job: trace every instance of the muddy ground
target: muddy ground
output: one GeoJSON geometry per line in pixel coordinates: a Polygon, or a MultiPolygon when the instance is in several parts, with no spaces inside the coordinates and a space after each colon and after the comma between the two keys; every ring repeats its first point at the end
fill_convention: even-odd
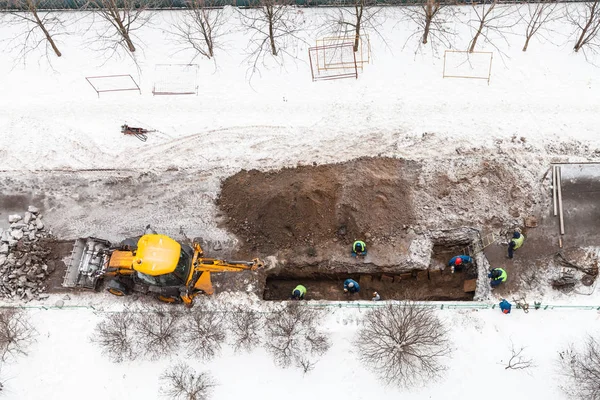
{"type": "MultiPolygon", "coordinates": [[[[372,280],[359,297],[370,298],[372,289],[380,291],[383,298],[400,298],[424,288],[426,294],[410,295],[415,297],[458,300],[472,298],[472,292],[463,291],[465,274],[451,275],[446,267],[447,259],[465,250],[465,243],[431,243],[429,231],[467,227],[480,230],[483,236],[493,231],[501,239],[508,237],[514,228],[524,226],[524,217],[535,216],[538,222],[537,228],[525,228],[526,243],[513,260],[506,259],[506,245],[497,243],[487,247],[485,253],[492,267],[505,267],[509,274],[509,282],[497,291],[503,295],[529,288],[545,278],[553,256],[558,250],[558,219],[552,216],[551,175],[545,173],[551,165],[539,156],[523,154],[518,159],[508,153],[488,157],[460,156],[450,159],[408,160],[389,158],[363,158],[344,163],[262,171],[220,172],[177,170],[147,172],[135,171],[47,171],[36,173],[0,173],[0,221],[10,213],[21,212],[33,203],[44,211],[46,223],[56,237],[68,241],[77,237],[94,236],[116,241],[141,232],[146,225],[181,240],[198,237],[209,256],[231,259],[247,259],[259,256],[270,260],[269,268],[257,274],[214,274],[216,290],[239,290],[252,292],[269,299],[287,298],[297,283],[309,285],[309,298],[345,299],[339,285],[347,276],[372,276],[372,280]],[[350,245],[356,239],[366,240],[369,252],[366,258],[350,258],[350,245]],[[414,272],[415,280],[394,281],[394,276],[414,272]],[[435,271],[418,281],[415,270],[435,271]]],[[[563,169],[563,195],[567,233],[563,238],[563,249],[597,245],[600,241],[599,183],[597,170],[565,165],[563,169]]],[[[58,268],[49,287],[58,289],[62,277],[58,268]]],[[[68,257],[69,246],[59,241],[56,251],[68,257]]]]}

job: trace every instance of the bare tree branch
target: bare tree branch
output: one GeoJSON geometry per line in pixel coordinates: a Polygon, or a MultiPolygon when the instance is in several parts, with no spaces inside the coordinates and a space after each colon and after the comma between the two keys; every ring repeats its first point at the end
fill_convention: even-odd
{"type": "Polygon", "coordinates": [[[136,314],[134,329],[136,340],[142,350],[153,359],[157,359],[175,351],[179,348],[181,340],[181,312],[167,305],[154,305],[150,306],[144,306],[140,312],[136,314]]]}
{"type": "Polygon", "coordinates": [[[207,361],[215,357],[220,351],[226,337],[224,323],[224,318],[222,314],[210,311],[206,311],[194,308],[190,312],[186,314],[182,324],[183,332],[183,339],[189,352],[203,360],[207,361]]]}
{"type": "Polygon", "coordinates": [[[504,369],[510,369],[517,370],[526,369],[530,368],[534,366],[533,360],[529,358],[525,358],[522,354],[526,347],[521,347],[518,351],[511,341],[511,356],[508,362],[504,369]]]}
{"type": "Polygon", "coordinates": [[[366,34],[373,33],[377,35],[386,43],[385,39],[380,29],[385,19],[383,7],[377,5],[376,0],[354,0],[350,3],[342,0],[337,3],[332,3],[336,6],[335,13],[327,15],[324,28],[330,31],[337,36],[346,37],[353,42],[354,53],[359,50],[361,35],[366,34]]]}
{"type": "Polygon", "coordinates": [[[100,50],[106,54],[107,59],[111,58],[120,51],[118,49],[125,49],[129,54],[133,54],[137,50],[133,40],[142,41],[135,36],[136,32],[149,23],[155,13],[151,9],[153,5],[152,0],[141,2],[134,0],[90,0],[86,7],[90,9],[104,21],[105,25],[97,32],[97,36],[95,41],[100,43],[100,50]]]}
{"type": "Polygon", "coordinates": [[[309,356],[321,356],[327,352],[330,346],[329,337],[319,329],[321,315],[319,311],[300,306],[296,303],[290,303],[284,308],[267,316],[266,321],[266,350],[273,355],[275,363],[280,367],[287,368],[293,364],[307,372],[314,366],[314,362],[308,359],[309,356]]]}
{"type": "Polygon", "coordinates": [[[440,45],[444,48],[452,48],[454,37],[456,34],[452,27],[452,23],[456,16],[456,7],[447,7],[447,3],[441,0],[427,0],[415,6],[403,6],[399,8],[405,16],[411,21],[416,24],[417,28],[413,32],[407,39],[404,46],[414,38],[418,38],[417,52],[421,49],[422,45],[429,44],[434,52],[437,52],[440,45]]]}
{"type": "Polygon", "coordinates": [[[600,400],[600,345],[596,339],[590,336],[582,349],[578,349],[572,344],[565,350],[559,352],[559,363],[562,373],[567,377],[568,381],[567,385],[563,389],[568,393],[578,398],[588,400],[600,400]]]}
{"type": "Polygon", "coordinates": [[[237,352],[241,350],[250,351],[261,344],[260,333],[264,326],[264,319],[261,313],[252,310],[240,305],[238,305],[235,309],[230,312],[228,316],[229,328],[235,352],[237,352]]]}
{"type": "Polygon", "coordinates": [[[188,365],[184,363],[180,363],[170,368],[162,374],[160,379],[163,384],[160,389],[161,394],[173,400],[205,400],[209,399],[216,384],[210,373],[206,372],[196,373],[196,371],[188,365]]]}
{"type": "Polygon", "coordinates": [[[249,79],[259,71],[260,63],[264,66],[268,55],[280,65],[283,65],[285,55],[296,58],[288,49],[299,41],[303,42],[300,29],[304,22],[303,13],[293,6],[293,0],[257,0],[256,8],[246,9],[238,9],[242,25],[249,35],[248,56],[246,60],[249,64],[249,79]]]}
{"type": "Polygon", "coordinates": [[[137,350],[135,344],[135,339],[133,330],[135,322],[135,316],[128,310],[121,312],[110,313],[97,325],[91,340],[101,346],[102,352],[108,356],[114,362],[120,362],[124,360],[132,360],[136,358],[137,354],[137,350]]]}
{"type": "Polygon", "coordinates": [[[34,340],[36,333],[35,329],[31,326],[24,311],[17,309],[4,308],[0,310],[0,359],[2,362],[6,361],[10,358],[14,358],[20,355],[27,355],[27,348],[34,340]]]}
{"type": "Polygon", "coordinates": [[[44,56],[51,65],[51,53],[61,58],[62,54],[58,47],[57,37],[67,34],[64,14],[53,12],[38,10],[40,0],[9,0],[9,7],[3,14],[8,25],[15,26],[19,33],[9,40],[10,51],[17,50],[17,60],[25,62],[29,54],[39,49],[43,49],[44,56]]]}
{"type": "Polygon", "coordinates": [[[526,12],[521,15],[521,18],[524,19],[527,24],[525,34],[526,40],[524,45],[522,51],[526,52],[531,38],[538,33],[539,29],[545,29],[548,22],[554,21],[558,18],[556,12],[559,3],[552,0],[541,0],[538,2],[528,2],[526,9],[526,12]]]}
{"type": "Polygon", "coordinates": [[[517,12],[517,7],[513,5],[498,5],[498,0],[492,0],[472,4],[472,9],[474,17],[469,20],[468,24],[474,29],[475,33],[469,45],[468,51],[472,53],[475,49],[479,38],[482,37],[485,42],[493,46],[500,54],[505,54],[495,43],[497,39],[500,39],[509,45],[506,35],[514,33],[510,29],[519,23],[519,19],[514,17],[517,12]]]}
{"type": "Polygon", "coordinates": [[[209,8],[205,0],[186,0],[187,9],[178,14],[178,21],[173,25],[174,31],[170,32],[176,37],[179,44],[185,48],[191,48],[195,53],[192,62],[197,56],[202,56],[210,59],[214,57],[214,50],[219,47],[219,40],[224,34],[224,27],[226,23],[225,14],[223,9],[215,8],[209,8]]]}
{"type": "Polygon", "coordinates": [[[575,52],[583,51],[585,56],[586,49],[596,53],[600,45],[598,38],[600,31],[600,0],[594,0],[583,3],[570,4],[565,8],[566,14],[566,18],[575,29],[576,41],[574,47],[575,52]]]}
{"type": "Polygon", "coordinates": [[[450,353],[447,329],[437,317],[432,309],[419,306],[411,301],[401,305],[391,305],[370,310],[364,319],[364,325],[360,330],[355,340],[360,360],[386,383],[401,386],[412,386],[425,379],[434,378],[440,375],[445,369],[440,360],[450,353]]]}

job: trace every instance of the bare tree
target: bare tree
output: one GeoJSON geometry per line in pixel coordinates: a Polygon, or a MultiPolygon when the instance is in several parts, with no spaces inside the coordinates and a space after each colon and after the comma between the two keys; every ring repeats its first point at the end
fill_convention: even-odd
{"type": "Polygon", "coordinates": [[[153,14],[149,11],[152,7],[152,3],[150,0],[141,2],[134,0],[91,0],[87,7],[90,8],[106,22],[106,25],[98,34],[104,50],[114,54],[122,47],[132,53],[136,52],[136,47],[134,43],[134,34],[149,22],[153,14]]]}
{"type": "Polygon", "coordinates": [[[216,385],[215,381],[208,372],[204,372],[198,373],[188,365],[184,363],[180,363],[170,368],[162,374],[160,379],[163,384],[160,389],[161,394],[173,400],[204,400],[209,399],[213,389],[216,385]]]}
{"type": "Polygon", "coordinates": [[[504,369],[510,369],[517,370],[526,369],[530,368],[534,366],[532,359],[524,357],[522,354],[526,347],[521,347],[518,351],[511,341],[511,356],[508,362],[504,369]]]}
{"type": "Polygon", "coordinates": [[[295,57],[288,49],[295,42],[303,40],[299,35],[302,23],[301,14],[293,5],[292,0],[257,0],[256,7],[244,10],[238,9],[242,25],[249,32],[248,61],[250,65],[250,77],[259,70],[259,61],[265,62],[266,55],[271,55],[281,66],[284,55],[295,57]]]}
{"type": "Polygon", "coordinates": [[[595,53],[600,45],[600,43],[597,38],[600,31],[600,0],[587,1],[589,2],[573,4],[566,7],[566,16],[568,20],[575,28],[575,32],[577,39],[573,51],[578,52],[582,49],[584,50],[589,49],[595,53]]]}
{"type": "Polygon", "coordinates": [[[12,357],[13,358],[19,355],[27,355],[26,348],[33,342],[36,333],[35,329],[31,326],[27,318],[27,314],[23,311],[19,309],[9,308],[4,308],[0,310],[0,360],[3,362],[12,357]]]}
{"type": "Polygon", "coordinates": [[[139,343],[140,348],[153,359],[156,359],[173,352],[179,348],[181,339],[181,312],[174,308],[163,305],[153,305],[151,306],[144,306],[140,312],[136,314],[136,318],[134,322],[134,332],[136,336],[136,343],[139,343]]]}
{"type": "Polygon", "coordinates": [[[250,351],[261,344],[260,334],[264,325],[264,319],[262,314],[238,304],[228,315],[229,329],[231,336],[234,349],[236,352],[241,350],[250,351]]]}
{"type": "Polygon", "coordinates": [[[183,338],[187,348],[193,355],[198,357],[203,360],[210,360],[220,352],[222,343],[224,342],[226,337],[225,330],[225,322],[222,314],[210,311],[206,311],[199,309],[193,309],[186,314],[182,324],[183,330],[183,338]]]}
{"type": "Polygon", "coordinates": [[[174,25],[174,32],[172,32],[177,38],[180,44],[187,48],[192,48],[195,53],[194,59],[199,55],[210,59],[214,57],[214,50],[219,46],[219,40],[223,35],[223,28],[226,22],[223,9],[214,8],[209,8],[205,0],[186,0],[187,8],[182,11],[182,15],[174,25]]]}
{"type": "Polygon", "coordinates": [[[376,0],[354,0],[350,3],[343,0],[337,5],[335,14],[328,16],[325,27],[333,31],[335,35],[347,37],[353,41],[353,48],[356,53],[359,49],[362,34],[371,32],[376,34],[383,39],[383,35],[381,34],[379,29],[384,19],[382,7],[378,7],[376,0]]]}
{"type": "Polygon", "coordinates": [[[364,326],[360,329],[355,341],[360,359],[365,365],[376,373],[384,382],[401,386],[411,386],[426,378],[438,377],[445,368],[441,362],[443,357],[447,356],[450,352],[447,330],[432,309],[420,306],[411,302],[407,302],[401,305],[390,305],[369,311],[364,320],[364,326]]]}
{"type": "Polygon", "coordinates": [[[66,34],[65,20],[63,14],[52,12],[38,10],[40,0],[10,0],[8,4],[9,6],[5,13],[7,24],[14,25],[19,33],[10,40],[11,44],[15,44],[14,48],[18,49],[18,59],[25,61],[29,53],[38,49],[44,49],[44,55],[50,62],[50,56],[53,52],[57,57],[63,56],[57,45],[56,37],[62,35],[66,34]]]}
{"type": "Polygon", "coordinates": [[[572,394],[581,399],[592,400],[600,400],[600,345],[596,339],[590,336],[582,349],[577,349],[572,343],[566,350],[559,352],[559,363],[561,370],[566,376],[568,380],[567,386],[563,388],[566,392],[572,394]]]}
{"type": "Polygon", "coordinates": [[[133,329],[135,322],[134,314],[127,310],[125,311],[107,314],[107,316],[97,325],[91,340],[101,346],[102,352],[108,356],[114,362],[120,362],[124,360],[132,360],[136,358],[137,354],[133,329]]]}
{"type": "Polygon", "coordinates": [[[494,35],[507,42],[506,35],[512,33],[510,29],[520,21],[512,16],[516,13],[517,9],[514,5],[498,5],[498,0],[492,0],[472,4],[472,9],[475,16],[469,22],[475,31],[475,33],[469,45],[468,52],[473,52],[480,37],[484,38],[485,42],[489,43],[501,53],[500,49],[495,45],[495,40],[494,35]]]}
{"type": "Polygon", "coordinates": [[[558,3],[553,0],[540,0],[535,2],[528,2],[526,9],[525,7],[526,12],[521,16],[527,23],[525,34],[526,40],[524,45],[522,51],[526,52],[531,38],[547,25],[547,23],[557,19],[555,11],[557,9],[558,3]]]}
{"type": "Polygon", "coordinates": [[[452,37],[456,34],[450,25],[451,20],[455,17],[455,8],[451,7],[446,7],[448,4],[442,0],[426,0],[414,6],[408,6],[400,7],[400,9],[410,20],[416,24],[418,28],[409,37],[406,43],[416,36],[419,38],[419,46],[430,43],[432,48],[435,50],[438,43],[445,47],[452,48],[452,37]]]}
{"type": "Polygon", "coordinates": [[[326,353],[330,346],[330,342],[328,336],[318,328],[321,316],[319,311],[300,306],[296,303],[292,303],[283,308],[266,316],[266,349],[272,354],[277,365],[284,368],[294,365],[308,372],[313,367],[307,368],[311,363],[314,367],[314,361],[309,360],[308,356],[321,356],[326,353]]]}

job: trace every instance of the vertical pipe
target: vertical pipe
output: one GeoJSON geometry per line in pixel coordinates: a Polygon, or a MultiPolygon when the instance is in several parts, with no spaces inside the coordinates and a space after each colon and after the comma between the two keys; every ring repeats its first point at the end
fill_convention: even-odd
{"type": "Polygon", "coordinates": [[[553,216],[555,216],[556,217],[558,212],[557,203],[557,166],[553,165],[555,166],[552,166],[552,184],[553,190],[552,188],[553,194],[553,216]]]}
{"type": "Polygon", "coordinates": [[[561,167],[557,167],[557,179],[558,201],[559,215],[560,231],[560,235],[564,235],[565,231],[564,230],[564,220],[563,209],[562,198],[561,177],[561,167]]]}

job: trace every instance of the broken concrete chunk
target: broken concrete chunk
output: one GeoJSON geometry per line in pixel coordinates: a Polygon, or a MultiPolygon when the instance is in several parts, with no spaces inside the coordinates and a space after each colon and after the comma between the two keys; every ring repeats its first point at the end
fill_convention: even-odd
{"type": "Polygon", "coordinates": [[[0,266],[3,266],[5,263],[7,259],[7,256],[3,254],[0,254],[0,266]]]}
{"type": "Polygon", "coordinates": [[[34,231],[30,231],[28,235],[29,240],[32,241],[36,240],[36,235],[34,231]]]}
{"type": "Polygon", "coordinates": [[[13,223],[21,220],[22,218],[21,216],[17,214],[12,214],[14,215],[9,215],[8,220],[11,223],[13,223]]]}
{"type": "Polygon", "coordinates": [[[38,208],[34,206],[29,206],[28,208],[28,212],[32,213],[33,214],[38,214],[39,212],[39,208],[38,208]]]}
{"type": "Polygon", "coordinates": [[[28,225],[32,218],[32,214],[30,212],[26,212],[24,215],[23,219],[23,223],[28,225]]]}
{"type": "Polygon", "coordinates": [[[0,246],[0,254],[1,254],[5,255],[9,253],[9,248],[8,244],[4,243],[1,245],[0,246]]]}
{"type": "Polygon", "coordinates": [[[39,299],[42,300],[46,299],[50,296],[49,295],[44,293],[39,295],[39,299]]]}
{"type": "Polygon", "coordinates": [[[0,239],[1,242],[8,242],[10,239],[10,235],[9,231],[5,231],[1,233],[3,234],[2,235],[0,239]]]}
{"type": "Polygon", "coordinates": [[[57,302],[56,300],[55,306],[59,308],[62,308],[64,305],[64,301],[62,300],[58,300],[57,302]]]}
{"type": "Polygon", "coordinates": [[[44,229],[44,225],[42,221],[39,219],[37,219],[36,222],[36,227],[38,230],[42,230],[44,229]]]}
{"type": "Polygon", "coordinates": [[[11,236],[16,240],[20,240],[22,237],[23,239],[23,231],[20,229],[15,229],[11,231],[11,236]]]}

